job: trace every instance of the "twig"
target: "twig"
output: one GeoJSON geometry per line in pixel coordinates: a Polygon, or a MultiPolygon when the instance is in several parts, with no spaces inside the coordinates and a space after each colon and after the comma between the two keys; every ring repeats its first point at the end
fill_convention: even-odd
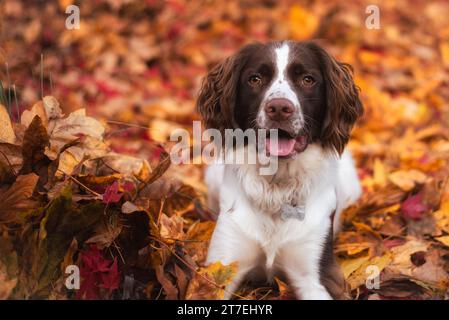
{"type": "Polygon", "coordinates": [[[159,228],[161,215],[162,214],[162,210],[164,206],[166,198],[165,197],[160,199],[161,201],[159,210],[157,218],[157,222],[156,224],[159,228]]]}
{"type": "Polygon", "coordinates": [[[44,69],[43,65],[44,61],[43,53],[41,53],[40,68],[40,76],[41,84],[41,99],[43,99],[44,95],[44,69]]]}
{"type": "Polygon", "coordinates": [[[20,122],[20,113],[18,101],[16,90],[16,86],[14,83],[13,88],[15,101],[17,117],[17,122],[20,122]]]}
{"type": "Polygon", "coordinates": [[[50,95],[53,95],[53,85],[52,74],[50,71],[49,75],[50,89],[50,95]]]}
{"type": "Polygon", "coordinates": [[[59,169],[56,169],[59,171],[65,174],[76,183],[83,187],[84,188],[88,191],[95,195],[99,197],[102,197],[102,195],[94,191],[88,187],[83,184],[78,180],[71,175],[69,174],[67,174],[63,171],[59,169]]]}
{"type": "Polygon", "coordinates": [[[10,110],[10,114],[12,114],[11,109],[11,81],[9,69],[9,66],[7,62],[5,62],[6,71],[8,84],[8,109],[10,110]]]}
{"type": "Polygon", "coordinates": [[[139,124],[128,123],[120,121],[111,120],[107,120],[106,122],[111,124],[124,125],[131,127],[134,127],[144,129],[149,129],[149,127],[147,126],[137,125],[139,124]]]}
{"type": "Polygon", "coordinates": [[[120,247],[116,244],[115,240],[113,240],[113,244],[116,249],[118,252],[121,259],[123,263],[124,264],[125,264],[125,260],[121,252],[120,247]]]}

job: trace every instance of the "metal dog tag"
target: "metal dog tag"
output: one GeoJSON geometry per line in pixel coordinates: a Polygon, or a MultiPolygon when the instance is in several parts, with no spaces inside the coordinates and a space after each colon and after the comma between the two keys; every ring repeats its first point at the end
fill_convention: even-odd
{"type": "Polygon", "coordinates": [[[287,204],[283,204],[281,208],[281,219],[286,220],[290,218],[292,218],[297,219],[302,221],[305,217],[305,206],[302,205],[298,206],[294,206],[287,204]]]}

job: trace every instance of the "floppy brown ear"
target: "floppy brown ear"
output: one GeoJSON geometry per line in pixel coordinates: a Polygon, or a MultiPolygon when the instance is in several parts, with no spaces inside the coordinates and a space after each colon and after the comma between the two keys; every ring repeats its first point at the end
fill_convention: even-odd
{"type": "Polygon", "coordinates": [[[332,147],[341,155],[350,137],[351,131],[357,119],[363,115],[363,106],[359,96],[359,89],[355,84],[352,76],[353,70],[349,64],[338,62],[319,46],[314,45],[319,54],[323,68],[323,73],[325,84],[327,108],[323,126],[321,140],[324,146],[332,147]]]}
{"type": "Polygon", "coordinates": [[[235,105],[237,93],[237,87],[242,66],[242,55],[238,53],[227,59],[213,68],[203,80],[197,101],[197,110],[201,115],[206,128],[213,128],[222,131],[227,128],[238,128],[234,116],[235,105]]]}

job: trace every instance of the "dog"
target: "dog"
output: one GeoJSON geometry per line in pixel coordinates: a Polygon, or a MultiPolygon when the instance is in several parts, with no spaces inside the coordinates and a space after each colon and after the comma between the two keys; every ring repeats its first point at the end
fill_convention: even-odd
{"type": "Polygon", "coordinates": [[[278,275],[287,280],[297,298],[317,300],[342,299],[346,297],[344,278],[333,254],[333,236],[338,229],[340,212],[360,197],[361,189],[354,163],[350,154],[345,148],[356,120],[363,114],[363,107],[359,95],[359,90],[353,79],[351,66],[337,61],[315,42],[282,41],[278,42],[250,44],[243,47],[235,54],[213,68],[203,80],[197,101],[197,107],[206,127],[216,129],[223,133],[227,129],[276,129],[278,134],[278,144],[272,143],[269,136],[266,140],[266,151],[278,160],[278,170],[272,175],[259,175],[258,164],[213,164],[206,169],[205,178],[209,191],[209,205],[219,211],[217,223],[210,242],[206,264],[219,261],[224,264],[238,262],[238,270],[232,281],[225,289],[225,299],[230,299],[246,276],[263,276],[269,280],[278,275]],[[293,214],[285,215],[290,210],[293,214]]]}

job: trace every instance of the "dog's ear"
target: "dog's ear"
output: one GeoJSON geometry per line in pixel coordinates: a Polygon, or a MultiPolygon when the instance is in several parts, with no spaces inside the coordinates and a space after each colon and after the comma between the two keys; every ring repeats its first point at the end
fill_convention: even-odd
{"type": "Polygon", "coordinates": [[[333,148],[341,155],[350,137],[351,131],[357,119],[363,115],[363,106],[359,96],[359,89],[355,84],[352,76],[353,70],[349,64],[338,62],[323,49],[314,43],[310,44],[318,55],[322,67],[322,71],[325,84],[326,98],[326,113],[322,129],[321,140],[324,146],[333,148]]]}
{"type": "Polygon", "coordinates": [[[227,128],[233,129],[238,127],[234,115],[237,93],[237,89],[244,58],[242,52],[240,52],[228,58],[221,63],[212,68],[208,74],[203,80],[197,101],[197,110],[201,115],[206,128],[212,128],[217,129],[223,132],[227,128]]]}

